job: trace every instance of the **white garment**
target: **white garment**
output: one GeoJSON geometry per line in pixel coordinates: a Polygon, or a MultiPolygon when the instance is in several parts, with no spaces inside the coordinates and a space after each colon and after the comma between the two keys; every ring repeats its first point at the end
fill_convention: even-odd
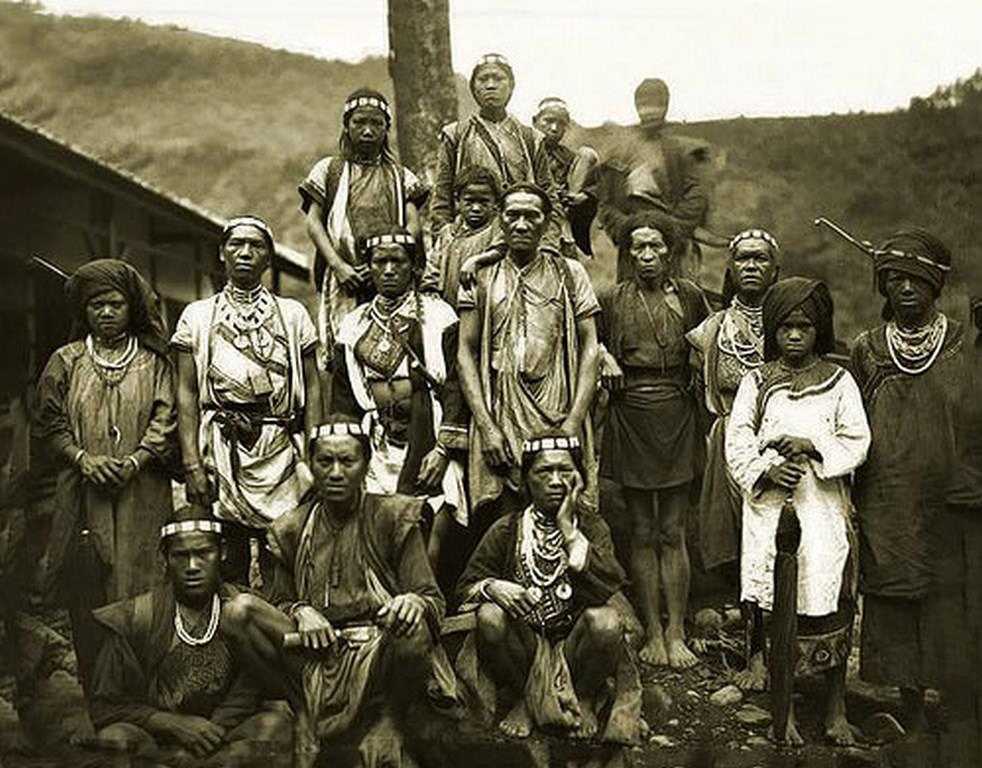
{"type": "Polygon", "coordinates": [[[865,459],[870,442],[870,432],[858,387],[850,373],[836,366],[834,372],[821,383],[794,392],[789,381],[773,386],[765,398],[759,398],[763,378],[761,368],[746,375],[740,384],[727,428],[725,449],[729,469],[742,491],[741,600],[756,602],[764,610],[772,609],[774,588],[775,536],[786,490],[769,485],[762,488],[758,483],[765,471],[783,460],[774,449],[765,447],[769,441],[782,435],[809,438],[823,459],[809,458],[805,472],[792,497],[801,529],[801,541],[798,554],[798,614],[821,617],[836,612],[849,548],[847,530],[852,509],[847,479],[865,459]]]}

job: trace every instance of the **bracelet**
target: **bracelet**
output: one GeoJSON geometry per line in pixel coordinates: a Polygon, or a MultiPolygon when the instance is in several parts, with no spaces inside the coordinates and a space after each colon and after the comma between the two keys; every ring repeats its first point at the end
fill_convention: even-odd
{"type": "Polygon", "coordinates": [[[305,607],[309,607],[309,603],[305,601],[297,601],[291,604],[288,610],[288,614],[292,620],[295,616],[296,612],[301,608],[305,607]]]}
{"type": "Polygon", "coordinates": [[[490,585],[494,579],[488,578],[482,581],[478,591],[480,595],[485,602],[494,602],[493,598],[490,595],[487,591],[487,589],[490,585]]]}
{"type": "Polygon", "coordinates": [[[75,453],[72,463],[77,466],[79,465],[82,458],[86,453],[86,449],[82,448],[75,453]]]}
{"type": "Polygon", "coordinates": [[[449,453],[446,447],[441,444],[440,442],[436,442],[434,448],[437,453],[444,458],[449,458],[449,453]]]}
{"type": "Polygon", "coordinates": [[[140,464],[137,458],[132,453],[126,457],[125,461],[130,462],[136,472],[139,472],[141,468],[140,464]]]}
{"type": "Polygon", "coordinates": [[[184,464],[183,469],[187,472],[193,472],[204,468],[202,462],[194,462],[192,463],[184,464]]]}

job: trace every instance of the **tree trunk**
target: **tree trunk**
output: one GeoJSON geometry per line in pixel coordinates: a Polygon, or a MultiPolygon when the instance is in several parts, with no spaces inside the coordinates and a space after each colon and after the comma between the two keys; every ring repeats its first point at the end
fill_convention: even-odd
{"type": "Polygon", "coordinates": [[[457,119],[457,95],[451,60],[449,12],[449,0],[388,0],[389,46],[389,72],[394,86],[396,124],[400,161],[418,173],[431,177],[439,141],[439,131],[442,126],[457,119]]]}

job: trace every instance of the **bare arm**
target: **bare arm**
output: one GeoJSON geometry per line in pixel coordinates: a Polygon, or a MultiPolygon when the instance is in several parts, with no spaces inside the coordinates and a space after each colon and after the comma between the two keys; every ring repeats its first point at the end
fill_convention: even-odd
{"type": "Polygon", "coordinates": [[[478,310],[462,310],[460,318],[458,351],[457,356],[457,368],[461,388],[476,425],[484,432],[494,427],[494,422],[485,402],[478,367],[478,360],[480,353],[480,320],[478,310]]]}
{"type": "Polygon", "coordinates": [[[320,203],[311,201],[305,217],[306,229],[308,236],[316,247],[325,258],[331,270],[338,271],[343,261],[332,246],[323,222],[324,211],[320,203]]]}
{"type": "Polygon", "coordinates": [[[320,371],[318,370],[315,345],[305,352],[302,358],[305,392],[305,436],[310,434],[310,432],[322,422],[324,414],[320,381],[320,371]]]}
{"type": "Polygon", "coordinates": [[[570,411],[563,424],[563,430],[571,434],[577,434],[581,428],[594,395],[597,381],[598,349],[595,315],[577,319],[576,327],[580,354],[575,391],[570,411]]]}
{"type": "Polygon", "coordinates": [[[176,354],[177,368],[177,404],[178,438],[182,454],[186,484],[186,495],[189,502],[203,505],[207,505],[218,496],[208,479],[202,460],[199,442],[200,414],[199,392],[197,382],[196,363],[191,353],[177,350],[176,354]]]}

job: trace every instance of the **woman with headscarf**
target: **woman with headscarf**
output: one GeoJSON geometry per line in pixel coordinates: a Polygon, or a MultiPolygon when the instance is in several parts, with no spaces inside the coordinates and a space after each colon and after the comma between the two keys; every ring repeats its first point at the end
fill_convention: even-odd
{"type": "Polygon", "coordinates": [[[958,452],[957,437],[962,427],[964,357],[967,346],[963,325],[939,310],[936,303],[951,267],[951,253],[936,236],[920,228],[900,230],[884,240],[873,252],[877,290],[886,300],[882,313],[885,323],[859,334],[852,347],[852,363],[869,415],[874,440],[868,461],[857,476],[856,503],[859,515],[861,550],[861,588],[864,598],[860,675],[871,683],[900,686],[905,711],[904,724],[909,731],[925,728],[924,689],[939,685],[945,640],[939,611],[938,566],[958,547],[954,528],[945,526],[945,504],[959,500],[952,496],[958,452]]]}
{"type": "Polygon", "coordinates": [[[736,391],[745,374],[760,367],[763,362],[762,300],[765,293],[777,277],[778,242],[770,233],[761,229],[747,229],[735,236],[729,243],[730,255],[724,278],[723,293],[724,309],[715,312],[687,334],[687,339],[696,351],[695,367],[700,371],[707,410],[715,418],[708,436],[706,468],[703,479],[699,508],[698,541],[704,567],[710,569],[736,561],[739,557],[741,505],[740,491],[727,471],[724,447],[726,425],[736,391]]]}
{"type": "Polygon", "coordinates": [[[68,602],[82,683],[87,685],[98,649],[98,633],[90,613],[96,606],[134,596],[155,586],[162,575],[146,564],[154,561],[159,531],[172,512],[170,479],[164,469],[176,448],[176,413],[172,368],[166,355],[166,340],[156,295],[134,268],[122,261],[106,259],[83,264],[67,281],[66,292],[74,323],[71,341],[54,352],[40,377],[34,436],[58,469],[55,514],[47,559],[50,583],[62,587],[68,602]]]}
{"type": "Polygon", "coordinates": [[[554,248],[559,246],[562,204],[558,197],[543,136],[538,130],[523,124],[506,110],[515,86],[514,72],[508,60],[500,54],[490,52],[479,59],[471,74],[470,89],[480,111],[464,120],[446,125],[441,132],[441,147],[438,154],[436,176],[430,208],[431,232],[435,235],[455,217],[454,181],[464,170],[476,166],[483,167],[493,174],[500,190],[504,191],[518,182],[533,182],[547,192],[552,202],[552,221],[547,238],[554,248]]]}
{"type": "MultiPolygon", "coordinates": [[[[802,533],[797,553],[798,674],[825,672],[829,692],[825,726],[826,736],[839,745],[855,741],[845,713],[845,677],[855,605],[855,562],[848,477],[864,461],[871,439],[859,389],[848,371],[820,357],[834,349],[833,303],[825,283],[797,276],[776,283],[768,292],[763,304],[764,364],[744,376],[733,403],[725,444],[728,466],[743,495],[741,566],[741,600],[752,605],[758,638],[762,618],[775,608],[776,535],[783,508],[792,507],[802,533]]],[[[777,740],[800,745],[792,706],[784,733],[775,733],[777,740]]]]}
{"type": "Polygon", "coordinates": [[[381,229],[395,227],[407,228],[420,243],[419,210],[425,203],[429,193],[427,186],[410,170],[397,162],[389,145],[392,111],[385,97],[378,91],[362,88],[351,93],[344,104],[343,121],[338,154],[319,159],[299,186],[301,209],[305,215],[307,232],[316,249],[314,277],[321,294],[318,318],[318,329],[325,356],[330,360],[341,319],[349,312],[372,297],[374,289],[365,254],[357,245],[367,236],[381,229]]]}

